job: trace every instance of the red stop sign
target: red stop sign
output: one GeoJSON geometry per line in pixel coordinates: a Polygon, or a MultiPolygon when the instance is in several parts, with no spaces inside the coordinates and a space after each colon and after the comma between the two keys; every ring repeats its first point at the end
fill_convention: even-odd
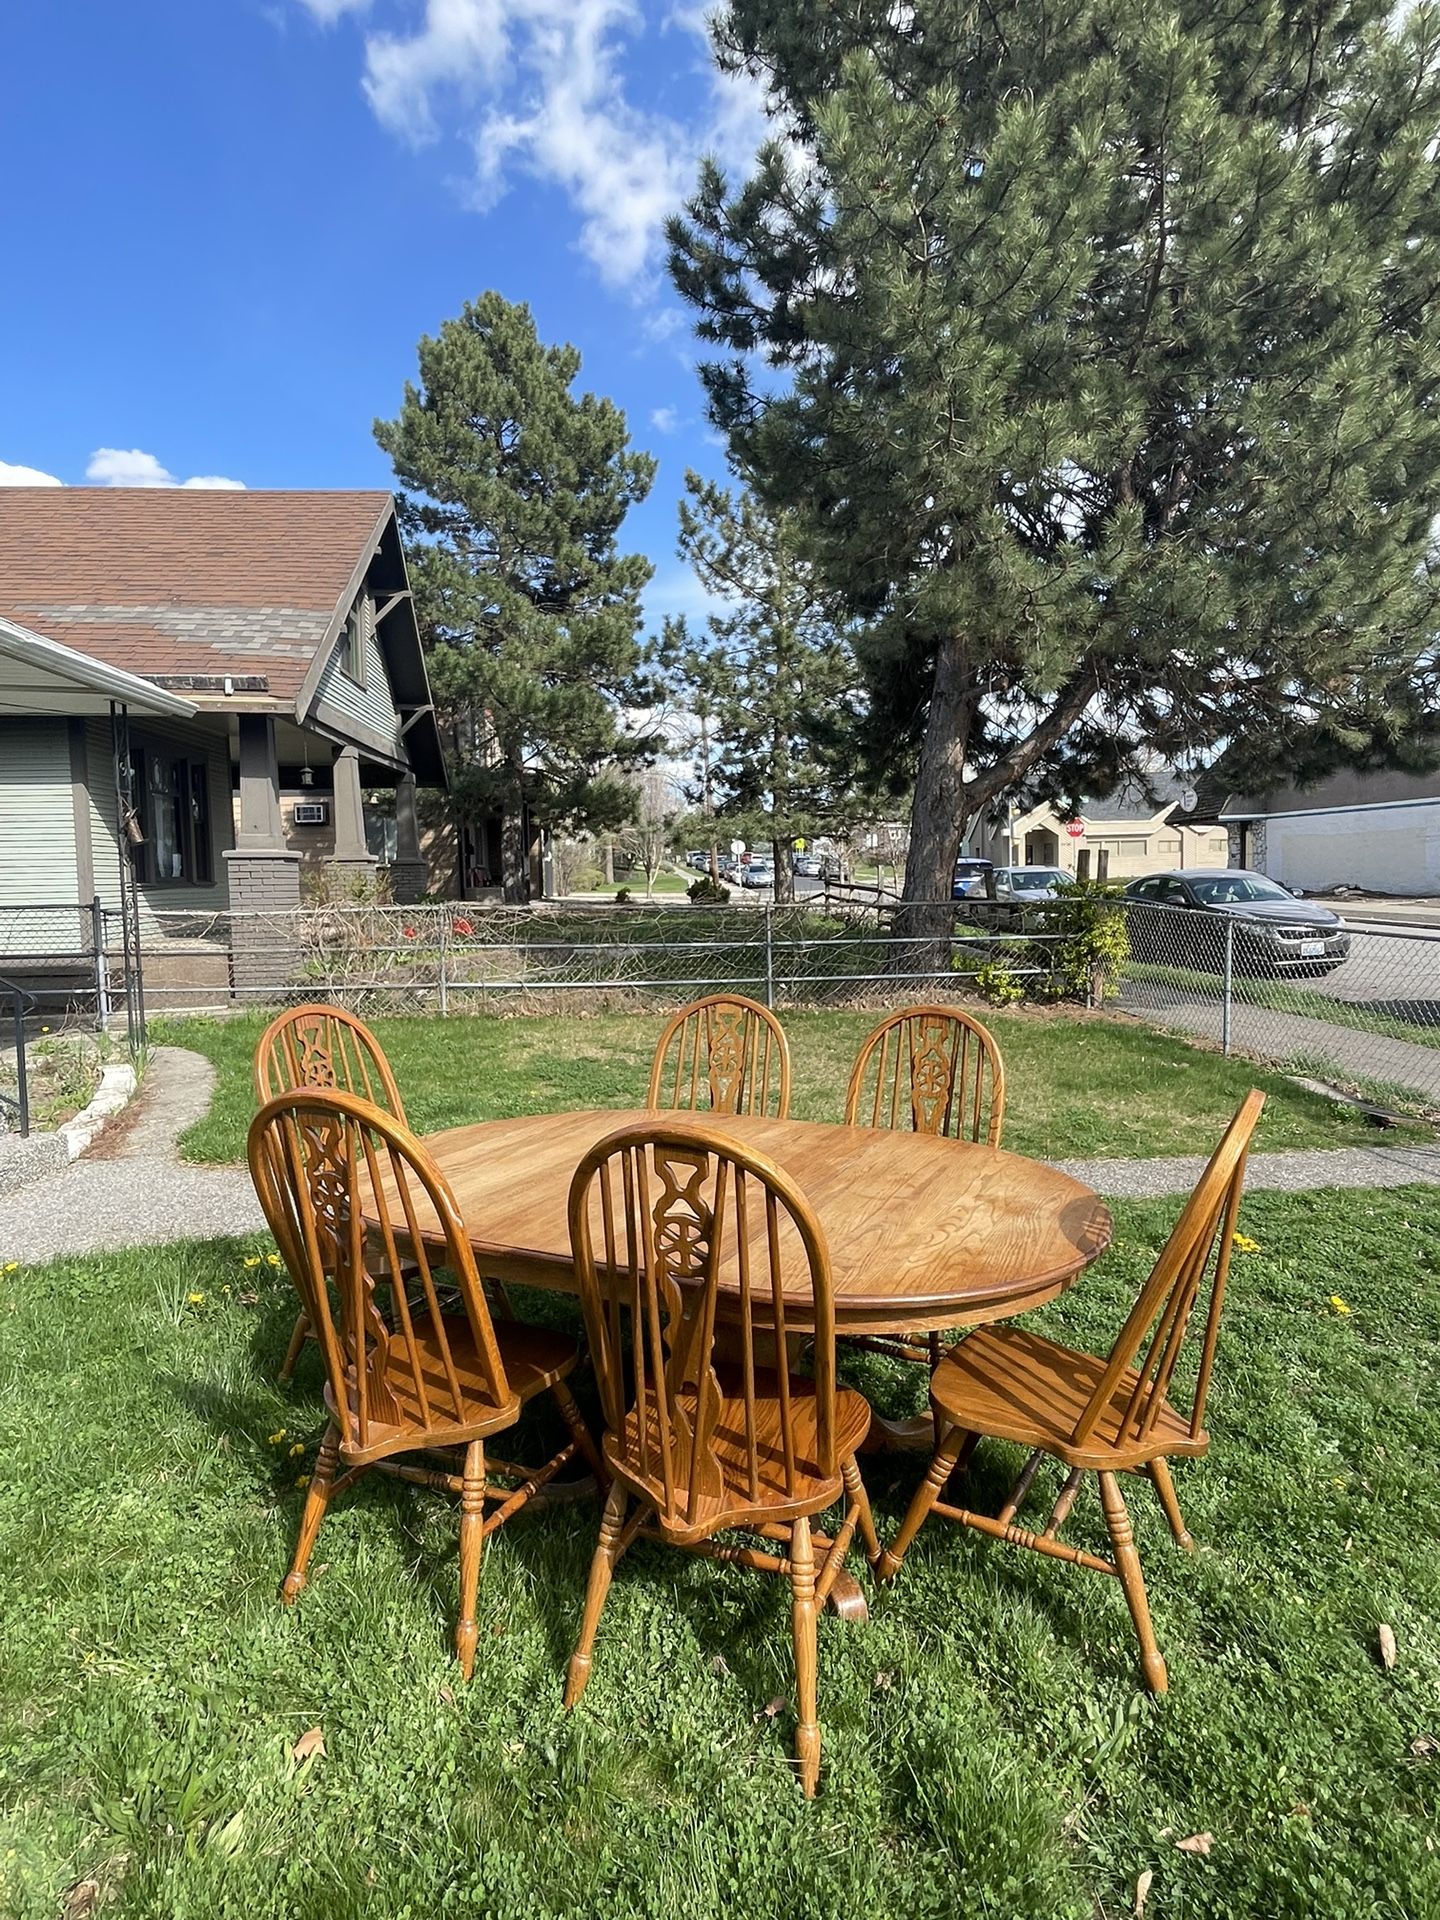
{"type": "Polygon", "coordinates": [[[1066,822],[1066,833],[1073,839],[1077,839],[1083,836],[1085,832],[1085,824],[1082,818],[1076,817],[1066,822]]]}

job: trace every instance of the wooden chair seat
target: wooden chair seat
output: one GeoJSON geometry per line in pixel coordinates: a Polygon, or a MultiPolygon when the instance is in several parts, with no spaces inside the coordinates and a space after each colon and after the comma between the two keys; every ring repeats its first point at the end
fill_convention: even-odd
{"type": "MultiPolygon", "coordinates": [[[[679,1545],[719,1529],[818,1513],[841,1499],[845,1486],[838,1466],[826,1473],[820,1465],[819,1406],[813,1381],[795,1378],[790,1383],[789,1429],[794,1466],[793,1479],[788,1477],[778,1380],[773,1372],[756,1371],[754,1378],[754,1459],[759,1493],[752,1492],[743,1378],[739,1369],[720,1365],[715,1371],[722,1391],[711,1444],[720,1484],[708,1490],[699,1514],[682,1526],[661,1523],[666,1538],[679,1545]]],[[[662,1439],[654,1402],[647,1401],[644,1436],[637,1410],[631,1409],[622,1433],[606,1432],[602,1446],[609,1468],[643,1499],[653,1502],[664,1499],[657,1463],[662,1439]]],[[[842,1459],[854,1455],[872,1424],[870,1406],[857,1390],[841,1388],[835,1393],[835,1450],[842,1459]]],[[[693,1419],[696,1397],[691,1393],[678,1399],[679,1409],[693,1419]]]]}
{"type": "Polygon", "coordinates": [[[1208,1449],[1208,1433],[1192,1434],[1189,1420],[1164,1399],[1141,1441],[1121,1436],[1140,1376],[1134,1366],[1127,1368],[1105,1403],[1086,1442],[1076,1445],[1072,1437],[1105,1372],[1108,1359],[1072,1350],[1018,1326],[980,1327],[949,1351],[931,1378],[931,1397],[949,1425],[1042,1449],[1074,1467],[1122,1469],[1165,1454],[1199,1456],[1208,1449]]]}
{"type": "Polygon", "coordinates": [[[492,1323],[510,1394],[502,1401],[495,1400],[488,1363],[478,1350],[464,1313],[440,1315],[441,1336],[428,1316],[413,1319],[413,1354],[432,1410],[428,1420],[415,1382],[410,1349],[397,1344],[389,1355],[379,1381],[372,1381],[369,1414],[369,1444],[361,1447],[353,1416],[346,1425],[327,1382],[325,1401],[340,1430],[340,1458],[348,1464],[365,1464],[419,1444],[429,1447],[461,1446],[513,1422],[524,1403],[568,1377],[580,1360],[576,1340],[554,1330],[504,1320],[492,1323]],[[471,1417],[467,1422],[436,1422],[433,1408],[450,1406],[446,1353],[471,1417]]]}

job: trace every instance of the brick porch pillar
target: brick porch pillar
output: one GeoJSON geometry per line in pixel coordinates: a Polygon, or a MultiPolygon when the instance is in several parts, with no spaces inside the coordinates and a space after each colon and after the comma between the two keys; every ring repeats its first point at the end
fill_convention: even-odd
{"type": "Polygon", "coordinates": [[[279,775],[273,718],[263,715],[239,716],[239,819],[235,848],[224,852],[231,922],[231,976],[233,989],[249,998],[259,991],[291,985],[294,975],[294,938],[281,917],[298,910],[300,856],[285,847],[279,801],[279,775]]]}

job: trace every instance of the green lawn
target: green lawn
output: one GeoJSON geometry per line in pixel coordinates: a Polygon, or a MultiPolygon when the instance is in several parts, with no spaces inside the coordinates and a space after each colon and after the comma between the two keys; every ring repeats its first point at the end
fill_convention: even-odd
{"type": "MultiPolygon", "coordinates": [[[[1008,1077],[1006,1144],[1023,1153],[1049,1158],[1208,1153],[1246,1089],[1259,1084],[1271,1092],[1258,1137],[1259,1148],[1344,1145],[1378,1138],[1362,1118],[1245,1061],[1224,1058],[1132,1024],[1066,1012],[986,1016],[1003,1049],[1008,1077]]],[[[372,1023],[395,1069],[413,1126],[423,1132],[471,1121],[543,1110],[634,1106],[642,1101],[661,1014],[377,1019],[372,1023]]],[[[265,1017],[255,1015],[223,1021],[154,1021],[153,1039],[195,1048],[215,1061],[221,1078],[211,1112],[182,1141],[186,1156],[202,1160],[238,1160],[253,1108],[249,1063],[265,1017]]],[[[875,1013],[785,1013],[794,1066],[793,1114],[804,1119],[840,1120],[850,1065],[875,1013]]]]}
{"type": "MultiPolygon", "coordinates": [[[[1238,1255],[1211,1405],[1212,1457],[1176,1470],[1198,1555],[1177,1552],[1145,1487],[1131,1501],[1172,1692],[1158,1702],[1139,1692],[1133,1638],[1118,1584],[946,1528],[927,1530],[865,1627],[821,1622],[822,1794],[807,1805],[792,1778],[788,1615],[780,1585],[639,1543],[616,1576],[585,1701],[568,1719],[558,1701],[598,1515],[588,1503],[522,1515],[496,1538],[484,1565],[477,1674],[465,1688],[448,1658],[456,1583],[456,1507],[441,1496],[371,1479],[339,1505],[321,1533],[310,1590],[293,1612],[275,1603],[322,1417],[313,1350],[288,1392],[273,1384],[294,1302],[255,1248],[223,1241],[0,1273],[0,1911],[10,1920],[116,1913],[126,1920],[311,1920],[751,1915],[1086,1920],[1132,1914],[1138,1876],[1152,1872],[1146,1920],[1416,1920],[1440,1909],[1440,1699],[1440,1195],[1421,1191],[1250,1197],[1241,1223],[1261,1251],[1238,1255]],[[1393,1628],[1399,1656],[1388,1674],[1375,1654],[1380,1623],[1393,1628]],[[298,1766],[291,1748],[318,1725],[326,1751],[298,1766]],[[1197,1832],[1214,1836],[1208,1856],[1176,1847],[1197,1832]]],[[[1091,1344],[1107,1341],[1178,1207],[1122,1206],[1115,1249],[1044,1320],[1091,1344]]],[[[866,1461],[882,1534],[898,1524],[919,1462],[866,1461]]],[[[867,1361],[862,1381],[883,1411],[914,1404],[916,1372],[867,1361]]],[[[978,1498],[991,1498],[1012,1459],[994,1445],[980,1455],[978,1498]]],[[[1088,1492],[1067,1534],[1099,1548],[1103,1524],[1088,1492]]],[[[475,1022],[443,1030],[449,1045],[485,1046],[475,1022]]]]}

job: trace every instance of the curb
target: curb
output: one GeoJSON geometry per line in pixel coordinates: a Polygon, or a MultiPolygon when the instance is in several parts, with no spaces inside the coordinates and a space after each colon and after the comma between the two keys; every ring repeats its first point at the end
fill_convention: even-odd
{"type": "Polygon", "coordinates": [[[57,1129],[59,1137],[64,1141],[68,1160],[73,1162],[94,1142],[114,1116],[126,1106],[137,1090],[138,1080],[134,1067],[127,1065],[104,1066],[98,1088],[87,1108],[57,1129]]]}

